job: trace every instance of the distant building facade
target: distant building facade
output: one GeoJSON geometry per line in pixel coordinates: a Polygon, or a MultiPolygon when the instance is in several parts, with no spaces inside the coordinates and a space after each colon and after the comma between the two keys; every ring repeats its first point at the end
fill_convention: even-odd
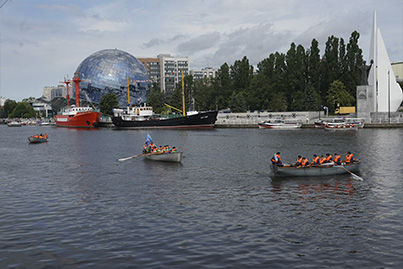
{"type": "Polygon", "coordinates": [[[52,107],[49,100],[45,97],[35,99],[33,102],[30,102],[30,105],[33,107],[34,111],[38,112],[41,117],[52,117],[53,115],[52,107]]]}
{"type": "Polygon", "coordinates": [[[210,67],[206,67],[198,70],[191,70],[190,73],[193,77],[193,81],[196,82],[206,78],[211,79],[215,78],[217,74],[217,70],[210,67]]]}
{"type": "Polygon", "coordinates": [[[159,82],[161,90],[166,93],[171,93],[175,89],[176,85],[182,81],[182,69],[184,77],[189,74],[189,57],[180,57],[172,56],[169,54],[161,54],[154,58],[138,58],[139,61],[143,63],[144,67],[145,67],[150,78],[155,81],[159,82]]]}
{"type": "Polygon", "coordinates": [[[391,66],[395,75],[397,83],[398,82],[403,82],[403,62],[395,62],[391,63],[391,66]]]}
{"type": "Polygon", "coordinates": [[[7,99],[6,98],[0,97],[0,107],[4,107],[4,103],[5,103],[7,99]]]}
{"type": "MultiPolygon", "coordinates": [[[[67,89],[65,85],[58,85],[56,86],[45,86],[43,89],[43,97],[50,101],[57,97],[62,97],[66,98],[67,94],[67,89]]],[[[69,87],[69,94],[71,98],[75,98],[74,91],[71,85],[69,87]]]]}

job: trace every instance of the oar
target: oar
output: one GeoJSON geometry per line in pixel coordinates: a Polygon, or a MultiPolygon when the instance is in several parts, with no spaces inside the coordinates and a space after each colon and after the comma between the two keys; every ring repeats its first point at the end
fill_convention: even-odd
{"type": "Polygon", "coordinates": [[[146,154],[142,154],[128,157],[118,159],[118,161],[125,161],[131,159],[137,158],[138,157],[151,155],[155,154],[159,154],[157,153],[144,153],[146,154]]]}
{"type": "Polygon", "coordinates": [[[340,167],[341,168],[352,175],[353,177],[353,178],[357,179],[361,181],[363,181],[363,178],[362,178],[357,175],[346,169],[342,166],[337,166],[335,167],[340,167]]]}

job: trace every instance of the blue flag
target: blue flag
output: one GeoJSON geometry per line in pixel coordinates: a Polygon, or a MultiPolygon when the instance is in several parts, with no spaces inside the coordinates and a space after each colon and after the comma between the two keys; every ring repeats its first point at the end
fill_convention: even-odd
{"type": "Polygon", "coordinates": [[[153,143],[151,136],[148,134],[147,133],[146,141],[145,141],[149,146],[152,142],[153,143]]]}

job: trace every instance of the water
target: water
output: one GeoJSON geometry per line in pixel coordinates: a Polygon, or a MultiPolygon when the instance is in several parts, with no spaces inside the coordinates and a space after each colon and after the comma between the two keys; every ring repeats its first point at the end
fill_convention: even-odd
{"type": "Polygon", "coordinates": [[[0,126],[0,205],[0,268],[110,268],[114,267],[147,268],[402,268],[403,224],[403,155],[403,129],[364,129],[356,132],[332,133],[321,130],[302,130],[218,129],[207,131],[165,130],[149,131],[83,130],[27,126],[19,128],[0,126]],[[349,174],[322,178],[299,178],[271,179],[268,165],[272,154],[280,150],[284,162],[294,162],[299,154],[312,158],[312,154],[340,153],[344,158],[347,151],[352,151],[362,162],[360,175],[365,181],[356,181],[349,174]],[[182,165],[153,162],[139,158],[119,163],[118,158],[139,154],[148,132],[156,144],[176,146],[185,153],[182,165]],[[41,132],[49,134],[49,142],[45,144],[28,144],[27,137],[41,132]]]}

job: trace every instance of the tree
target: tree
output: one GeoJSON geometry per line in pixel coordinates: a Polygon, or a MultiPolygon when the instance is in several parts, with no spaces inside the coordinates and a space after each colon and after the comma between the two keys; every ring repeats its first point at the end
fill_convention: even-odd
{"type": "MultiPolygon", "coordinates": [[[[217,74],[215,79],[214,79],[212,84],[214,89],[214,98],[215,103],[218,108],[219,109],[223,109],[228,108],[228,103],[233,90],[230,75],[229,67],[227,63],[225,63],[218,69],[217,74]]],[[[200,98],[199,100],[195,100],[201,102],[200,98]]]]}
{"type": "Polygon", "coordinates": [[[238,93],[238,92],[243,91],[243,92],[248,91],[250,87],[250,83],[253,75],[253,66],[251,66],[250,67],[248,58],[245,55],[241,61],[238,61],[240,60],[235,61],[234,65],[232,65],[230,69],[231,69],[230,73],[232,82],[233,84],[233,90],[238,93]]]}
{"type": "Polygon", "coordinates": [[[335,111],[333,110],[338,106],[351,106],[354,102],[355,104],[355,98],[350,95],[346,90],[345,86],[342,82],[335,80],[330,86],[327,97],[326,96],[327,105],[331,111],[335,111]]]}
{"type": "Polygon", "coordinates": [[[119,104],[117,97],[114,93],[107,93],[101,98],[100,103],[100,110],[103,114],[107,115],[111,115],[113,114],[113,110],[114,108],[118,108],[119,104]]]}
{"type": "Polygon", "coordinates": [[[160,88],[156,82],[154,82],[152,86],[151,90],[148,96],[147,101],[148,104],[153,107],[153,111],[156,113],[161,114],[166,111],[166,107],[164,104],[165,100],[165,96],[163,92],[160,89],[160,88]]]}
{"type": "Polygon", "coordinates": [[[286,111],[287,107],[286,99],[282,93],[276,93],[274,92],[270,94],[269,110],[277,112],[278,111],[286,111]]]}
{"type": "Polygon", "coordinates": [[[240,93],[233,92],[232,96],[231,94],[230,102],[229,104],[232,112],[245,112],[247,109],[246,103],[244,98],[243,93],[239,92],[240,93]]]}
{"type": "MultiPolygon", "coordinates": [[[[51,102],[52,110],[54,115],[58,114],[56,113],[62,110],[61,109],[67,105],[67,101],[66,98],[62,97],[56,97],[51,100],[51,102]]],[[[72,100],[69,101],[72,103],[72,100]]]]}
{"type": "Polygon", "coordinates": [[[17,102],[13,100],[7,99],[4,104],[4,110],[7,118],[8,116],[9,118],[9,116],[15,108],[17,104],[17,102]]]}
{"type": "Polygon", "coordinates": [[[16,106],[12,112],[9,116],[11,118],[28,118],[35,117],[36,115],[36,113],[30,104],[26,102],[18,102],[16,106]]]}

